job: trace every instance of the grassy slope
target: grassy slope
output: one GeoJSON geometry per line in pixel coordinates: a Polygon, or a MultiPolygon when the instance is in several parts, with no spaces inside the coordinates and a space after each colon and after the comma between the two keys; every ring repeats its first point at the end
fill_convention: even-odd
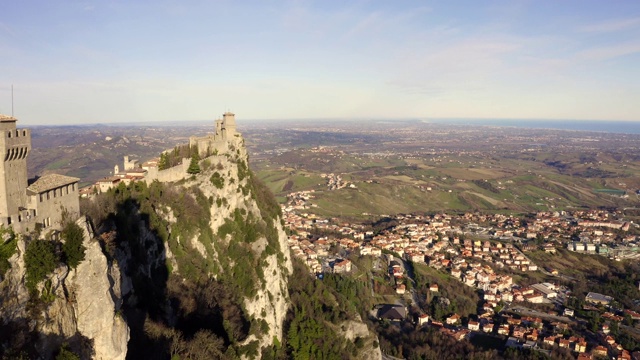
{"type": "Polygon", "coordinates": [[[442,159],[428,159],[391,157],[362,157],[346,155],[341,156],[304,153],[289,155],[284,160],[295,162],[295,168],[270,166],[259,172],[260,177],[281,200],[287,192],[314,189],[319,191],[316,195],[317,213],[328,216],[357,215],[364,213],[381,214],[422,211],[512,210],[517,211],[532,211],[552,209],[565,209],[578,206],[633,206],[637,202],[634,196],[627,200],[592,192],[595,188],[617,187],[626,181],[629,187],[637,181],[630,175],[640,173],[640,167],[632,163],[625,165],[605,163],[598,169],[618,174],[620,178],[589,178],[578,175],[596,166],[590,163],[582,163],[570,155],[544,153],[492,160],[470,157],[454,157],[442,159]],[[335,191],[327,191],[324,180],[318,174],[331,172],[339,174],[356,185],[357,189],[343,189],[335,191]],[[481,187],[472,181],[485,181],[493,187],[493,192],[481,187]]]}

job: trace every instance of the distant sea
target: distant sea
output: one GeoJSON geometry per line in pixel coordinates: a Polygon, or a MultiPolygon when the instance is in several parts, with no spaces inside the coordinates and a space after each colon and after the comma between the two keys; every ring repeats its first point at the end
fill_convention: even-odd
{"type": "Polygon", "coordinates": [[[607,121],[585,120],[533,120],[529,119],[523,120],[493,119],[430,119],[425,122],[458,125],[502,126],[509,127],[529,128],[552,129],[572,130],[630,134],[640,134],[640,121],[607,121]]]}

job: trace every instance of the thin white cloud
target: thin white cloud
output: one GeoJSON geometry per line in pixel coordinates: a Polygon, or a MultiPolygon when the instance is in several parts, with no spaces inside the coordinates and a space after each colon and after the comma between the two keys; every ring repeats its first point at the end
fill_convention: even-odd
{"type": "Polygon", "coordinates": [[[474,38],[465,39],[456,43],[441,48],[434,44],[421,49],[408,49],[398,58],[394,59],[393,68],[391,78],[387,83],[396,86],[410,93],[443,94],[452,88],[463,89],[472,89],[476,91],[484,86],[488,78],[497,72],[505,71],[505,63],[507,58],[522,47],[520,43],[510,40],[491,38],[474,38]]]}
{"type": "Polygon", "coordinates": [[[635,42],[613,45],[614,46],[598,47],[589,49],[578,53],[577,56],[578,59],[583,60],[599,61],[606,60],[637,53],[640,53],[640,41],[635,41],[635,42]]]}
{"type": "Polygon", "coordinates": [[[2,22],[0,22],[0,31],[9,34],[10,36],[14,36],[16,35],[12,28],[8,25],[2,22]]]}
{"type": "Polygon", "coordinates": [[[380,11],[373,12],[363,15],[355,12],[350,15],[347,24],[352,23],[356,23],[346,31],[344,38],[351,39],[360,36],[370,36],[373,34],[387,33],[392,29],[405,27],[408,22],[417,17],[432,11],[431,7],[422,6],[403,11],[390,14],[380,11]]]}
{"type": "Polygon", "coordinates": [[[635,28],[640,27],[640,17],[636,17],[632,18],[618,19],[582,26],[578,28],[578,32],[593,33],[605,33],[616,32],[635,28]]]}
{"type": "Polygon", "coordinates": [[[369,33],[373,30],[381,27],[383,13],[378,11],[369,14],[356,23],[351,29],[346,32],[345,38],[352,38],[363,34],[364,33],[369,33]]]}

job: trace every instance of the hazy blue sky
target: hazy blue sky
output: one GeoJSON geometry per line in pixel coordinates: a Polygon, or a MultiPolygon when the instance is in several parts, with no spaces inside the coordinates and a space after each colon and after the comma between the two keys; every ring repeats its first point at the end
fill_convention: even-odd
{"type": "Polygon", "coordinates": [[[213,119],[229,108],[240,119],[321,118],[437,118],[448,117],[640,120],[640,1],[587,0],[571,1],[474,1],[327,1],[132,1],[0,1],[0,113],[11,114],[11,83],[15,88],[15,113],[21,124],[117,122],[213,119]]]}

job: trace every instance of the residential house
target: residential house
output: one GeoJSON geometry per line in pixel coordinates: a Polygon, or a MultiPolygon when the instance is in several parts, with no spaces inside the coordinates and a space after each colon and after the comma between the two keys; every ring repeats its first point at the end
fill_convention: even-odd
{"type": "Polygon", "coordinates": [[[468,324],[467,328],[472,331],[478,331],[480,330],[480,326],[479,322],[473,321],[469,321],[468,324]]]}
{"type": "Polygon", "coordinates": [[[378,307],[377,314],[377,319],[381,320],[400,321],[406,319],[406,310],[404,306],[392,304],[386,304],[378,307]]]}
{"type": "Polygon", "coordinates": [[[503,335],[509,335],[510,330],[508,325],[504,324],[498,328],[498,334],[503,335]]]}
{"type": "Polygon", "coordinates": [[[334,273],[346,273],[351,271],[351,268],[352,264],[350,260],[346,259],[341,261],[335,261],[333,269],[334,273]]]}
{"type": "Polygon", "coordinates": [[[454,314],[452,315],[446,319],[446,324],[453,325],[455,325],[459,323],[461,318],[458,314],[454,314]]]}
{"type": "Polygon", "coordinates": [[[422,314],[418,316],[418,325],[423,325],[428,323],[429,319],[429,315],[425,314],[422,314]]]}
{"type": "Polygon", "coordinates": [[[487,323],[482,326],[482,331],[486,333],[490,333],[494,331],[493,330],[495,326],[493,323],[487,323]]]}

